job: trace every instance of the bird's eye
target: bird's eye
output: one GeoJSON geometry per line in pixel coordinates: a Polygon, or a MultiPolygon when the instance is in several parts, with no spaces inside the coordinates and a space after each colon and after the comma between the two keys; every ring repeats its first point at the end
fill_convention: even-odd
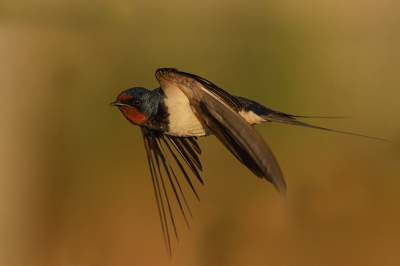
{"type": "Polygon", "coordinates": [[[139,106],[141,104],[141,100],[137,99],[132,99],[132,104],[135,106],[139,106]]]}

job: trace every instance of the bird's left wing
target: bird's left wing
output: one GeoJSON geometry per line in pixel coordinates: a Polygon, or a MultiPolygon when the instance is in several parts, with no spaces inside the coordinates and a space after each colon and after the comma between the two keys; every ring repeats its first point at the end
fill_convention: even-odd
{"type": "Polygon", "coordinates": [[[185,94],[188,99],[193,112],[202,124],[203,122],[212,132],[236,158],[252,171],[256,176],[266,179],[274,185],[281,194],[285,194],[286,186],[282,172],[277,162],[270,149],[260,135],[238,113],[244,109],[244,104],[238,99],[207,80],[192,74],[181,72],[175,69],[169,68],[163,68],[156,71],[156,77],[159,82],[161,87],[167,95],[172,94],[174,90],[180,90],[185,94]]]}
{"type": "MultiPolygon", "coordinates": [[[[198,196],[192,183],[182,164],[180,162],[178,158],[173,152],[169,144],[166,140],[163,134],[141,127],[148,162],[150,170],[160,218],[166,247],[169,254],[171,257],[170,228],[169,224],[171,223],[176,238],[178,238],[174,217],[168,193],[167,184],[169,183],[172,189],[188,227],[189,225],[185,209],[192,216],[178,180],[163,147],[165,145],[179,167],[189,184],[198,199],[198,196]],[[166,179],[163,177],[163,168],[166,174],[166,179]]],[[[201,170],[201,165],[197,156],[201,151],[194,137],[188,138],[182,138],[166,136],[181,155],[198,179],[202,182],[197,169],[201,170]]]]}

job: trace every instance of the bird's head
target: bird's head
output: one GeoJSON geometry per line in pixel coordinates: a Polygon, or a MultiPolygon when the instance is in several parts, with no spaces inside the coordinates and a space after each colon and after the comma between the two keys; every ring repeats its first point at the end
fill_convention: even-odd
{"type": "Polygon", "coordinates": [[[117,106],[124,116],[133,124],[137,125],[141,125],[154,116],[157,112],[160,100],[159,96],[151,91],[141,87],[135,87],[124,91],[119,94],[115,102],[110,103],[110,106],[117,106]]]}

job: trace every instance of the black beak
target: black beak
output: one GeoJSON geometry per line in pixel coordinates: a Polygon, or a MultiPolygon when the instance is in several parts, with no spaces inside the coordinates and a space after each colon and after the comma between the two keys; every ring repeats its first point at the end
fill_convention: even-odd
{"type": "Polygon", "coordinates": [[[108,105],[111,106],[119,106],[124,105],[116,101],[114,102],[112,102],[108,105]]]}

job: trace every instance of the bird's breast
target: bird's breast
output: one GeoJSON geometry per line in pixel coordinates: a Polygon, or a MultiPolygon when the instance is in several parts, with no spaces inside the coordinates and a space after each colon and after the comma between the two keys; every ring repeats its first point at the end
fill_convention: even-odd
{"type": "Polygon", "coordinates": [[[206,126],[202,124],[193,112],[192,108],[190,106],[189,100],[183,92],[178,89],[173,90],[166,90],[165,93],[164,103],[166,107],[169,114],[169,128],[168,132],[164,132],[164,134],[181,137],[200,136],[205,136],[211,134],[210,130],[206,126]]]}

